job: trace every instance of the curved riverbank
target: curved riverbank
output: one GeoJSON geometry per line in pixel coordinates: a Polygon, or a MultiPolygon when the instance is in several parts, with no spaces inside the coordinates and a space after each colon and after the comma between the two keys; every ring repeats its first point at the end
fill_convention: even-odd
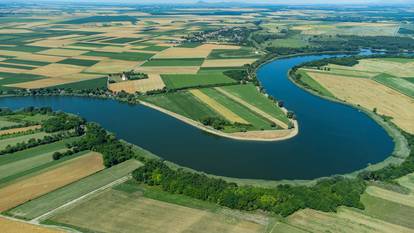
{"type": "Polygon", "coordinates": [[[286,130],[273,130],[253,131],[230,133],[226,133],[215,129],[211,127],[206,126],[199,122],[183,116],[160,107],[150,103],[141,100],[140,103],[145,106],[156,110],[173,117],[177,119],[195,127],[204,131],[218,136],[235,140],[254,141],[261,141],[266,142],[279,141],[289,139],[295,136],[299,133],[299,126],[297,120],[292,120],[294,128],[286,130]]]}
{"type": "Polygon", "coordinates": [[[331,102],[312,95],[291,83],[286,75],[289,69],[304,62],[321,59],[327,55],[309,56],[277,60],[262,66],[258,71],[258,77],[268,94],[284,102],[287,109],[294,111],[300,124],[300,132],[295,137],[280,141],[242,141],[217,136],[194,127],[171,116],[141,105],[129,104],[111,99],[102,99],[83,97],[59,96],[36,96],[0,98],[0,106],[14,108],[19,108],[27,106],[49,106],[55,109],[80,115],[91,121],[98,122],[109,131],[114,132],[121,139],[140,146],[166,160],[184,167],[209,174],[226,177],[234,177],[242,182],[250,180],[260,184],[260,180],[307,180],[339,174],[347,174],[384,160],[390,155],[394,147],[392,140],[383,129],[369,117],[351,107],[331,102]]]}
{"type": "Polygon", "coordinates": [[[352,177],[356,175],[360,172],[364,170],[377,170],[391,164],[395,164],[397,165],[403,162],[410,154],[410,148],[406,139],[402,134],[399,128],[390,122],[383,119],[384,118],[367,109],[366,109],[359,105],[356,105],[352,103],[328,96],[323,95],[311,89],[306,87],[295,81],[292,75],[293,70],[291,68],[288,73],[288,77],[290,81],[298,87],[312,94],[328,101],[341,104],[346,105],[359,110],[375,121],[379,125],[382,127],[393,140],[394,144],[394,149],[390,156],[383,161],[375,164],[370,164],[365,168],[364,168],[345,175],[352,177]]]}

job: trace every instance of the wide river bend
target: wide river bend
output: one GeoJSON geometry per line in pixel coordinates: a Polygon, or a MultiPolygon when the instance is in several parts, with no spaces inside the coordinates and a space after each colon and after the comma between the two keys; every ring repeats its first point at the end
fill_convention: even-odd
{"type": "Polygon", "coordinates": [[[391,154],[394,146],[392,139],[388,136],[384,129],[363,113],[354,108],[317,97],[299,88],[290,81],[287,76],[288,70],[294,66],[304,62],[321,59],[329,55],[315,55],[289,58],[272,61],[259,68],[257,75],[268,93],[279,100],[283,100],[287,109],[294,111],[299,122],[300,131],[297,136],[288,140],[275,142],[262,142],[240,141],[214,136],[167,115],[140,105],[130,105],[113,100],[82,97],[59,96],[25,97],[10,97],[0,98],[0,107],[7,107],[15,109],[27,106],[49,106],[56,110],[60,110],[81,115],[90,121],[94,121],[99,123],[108,130],[114,132],[118,137],[142,147],[165,159],[181,165],[212,174],[231,177],[258,179],[311,179],[324,176],[348,173],[366,167],[369,163],[373,164],[381,161],[391,154]]]}

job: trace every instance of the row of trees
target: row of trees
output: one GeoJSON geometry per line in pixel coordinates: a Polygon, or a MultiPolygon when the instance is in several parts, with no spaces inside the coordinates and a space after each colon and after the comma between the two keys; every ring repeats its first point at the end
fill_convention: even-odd
{"type": "Polygon", "coordinates": [[[163,162],[159,160],[148,160],[144,166],[137,169],[133,172],[134,179],[140,182],[153,186],[160,186],[162,190],[172,193],[185,195],[202,200],[211,202],[231,208],[243,210],[255,210],[259,209],[269,211],[286,216],[300,209],[309,208],[325,211],[334,211],[341,205],[358,208],[364,208],[360,201],[360,196],[365,189],[365,183],[360,179],[349,179],[340,177],[336,177],[322,180],[312,187],[303,186],[280,185],[275,188],[264,188],[249,186],[239,186],[234,183],[227,182],[221,179],[208,177],[207,175],[186,171],[181,169],[175,170],[171,169],[163,162]]]}
{"type": "Polygon", "coordinates": [[[64,152],[60,152],[58,151],[53,153],[52,158],[53,156],[53,160],[58,160],[64,157],[67,157],[75,154],[81,151],[79,149],[78,147],[73,147],[73,148],[68,150],[64,152]]]}
{"type": "Polygon", "coordinates": [[[51,143],[62,140],[62,139],[71,137],[78,136],[75,132],[62,132],[64,133],[59,133],[51,135],[47,135],[40,139],[31,138],[26,142],[22,142],[18,143],[15,145],[7,145],[6,148],[0,151],[0,155],[11,153],[24,150],[42,145],[43,145],[51,143]]]}
{"type": "MultiPolygon", "coordinates": [[[[238,129],[242,132],[244,132],[253,126],[250,124],[245,124],[237,122],[232,123],[220,117],[203,117],[205,118],[201,118],[200,121],[203,125],[208,126],[210,126],[217,130],[222,130],[226,128],[227,127],[233,127],[238,129]]],[[[274,127],[277,125],[271,125],[274,127]]]]}
{"type": "Polygon", "coordinates": [[[362,48],[370,48],[376,50],[385,50],[390,53],[398,53],[406,51],[414,51],[414,39],[409,37],[378,36],[357,36],[339,35],[331,39],[321,38],[317,37],[310,40],[310,45],[303,47],[297,48],[279,47],[275,47],[271,46],[265,48],[269,53],[273,55],[287,55],[305,53],[316,53],[330,51],[357,51],[362,48]]]}

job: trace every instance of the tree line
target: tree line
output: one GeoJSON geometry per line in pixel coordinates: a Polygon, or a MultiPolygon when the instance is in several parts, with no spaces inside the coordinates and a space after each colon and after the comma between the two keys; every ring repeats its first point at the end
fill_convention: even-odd
{"type": "Polygon", "coordinates": [[[78,136],[75,132],[61,132],[63,133],[59,133],[51,135],[47,135],[42,138],[37,139],[33,138],[32,138],[25,142],[20,142],[15,145],[7,145],[4,149],[0,151],[0,155],[17,152],[42,145],[48,144],[62,140],[63,139],[78,136]]]}
{"type": "Polygon", "coordinates": [[[125,161],[135,156],[135,154],[131,146],[127,145],[116,138],[114,134],[109,134],[106,130],[99,125],[95,123],[87,123],[86,126],[85,135],[78,140],[71,144],[70,147],[75,148],[79,151],[90,150],[98,152],[103,155],[104,164],[107,168],[125,161]]]}
{"type": "Polygon", "coordinates": [[[351,179],[340,177],[327,178],[319,181],[313,186],[302,186],[280,185],[275,188],[265,188],[250,186],[242,186],[217,178],[213,178],[203,174],[186,171],[182,169],[174,170],[167,166],[163,161],[155,159],[149,160],[144,165],[133,172],[134,179],[151,186],[158,186],[164,191],[171,193],[184,195],[202,200],[211,202],[234,209],[247,210],[263,210],[270,211],[283,216],[287,216],[300,209],[306,208],[310,208],[323,211],[335,211],[338,206],[348,206],[362,209],[363,205],[360,201],[360,196],[364,191],[366,186],[362,179],[351,179]]]}

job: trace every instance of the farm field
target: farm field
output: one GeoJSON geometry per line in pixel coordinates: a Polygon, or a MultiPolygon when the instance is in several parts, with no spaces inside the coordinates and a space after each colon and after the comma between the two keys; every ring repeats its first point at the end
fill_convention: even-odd
{"type": "Polygon", "coordinates": [[[55,151],[62,150],[66,148],[65,144],[70,143],[77,139],[75,136],[74,138],[70,138],[66,139],[56,142],[31,148],[13,153],[0,156],[0,166],[6,165],[10,163],[16,162],[27,159],[37,156],[40,156],[47,153],[51,153],[55,151]]]}
{"type": "Polygon", "coordinates": [[[267,130],[273,128],[270,121],[258,114],[253,111],[247,107],[229,98],[213,88],[207,88],[200,90],[211,98],[215,100],[222,105],[227,107],[231,111],[240,116],[241,118],[246,120],[250,124],[257,130],[267,130]]]}
{"type": "Polygon", "coordinates": [[[406,79],[392,77],[385,75],[379,75],[374,77],[374,80],[383,84],[404,94],[412,98],[414,98],[414,83],[404,80],[406,79]]]}
{"type": "MultiPolygon", "coordinates": [[[[343,207],[339,209],[338,213],[328,213],[307,209],[299,211],[288,217],[287,222],[289,226],[298,228],[308,232],[325,232],[329,231],[334,232],[408,232],[414,232],[414,226],[411,220],[414,212],[414,207],[410,205],[407,199],[411,195],[405,195],[394,191],[388,190],[374,186],[369,186],[361,197],[361,200],[365,207],[364,211],[343,207]]],[[[414,181],[412,178],[413,173],[396,180],[404,186],[413,187],[414,181]]]]}
{"type": "Polygon", "coordinates": [[[280,108],[276,107],[278,105],[257,91],[255,86],[250,84],[246,85],[242,85],[224,86],[220,88],[229,93],[256,107],[262,111],[283,122],[287,124],[289,121],[286,115],[280,108]]]}
{"type": "Polygon", "coordinates": [[[202,102],[228,120],[233,123],[248,124],[248,122],[230,110],[226,107],[216,101],[205,94],[200,90],[190,90],[189,92],[192,94],[202,102]]]}
{"type": "Polygon", "coordinates": [[[414,39],[413,6],[396,4],[344,5],[294,5],[290,1],[279,5],[266,4],[212,3],[208,0],[186,4],[102,4],[98,1],[79,4],[10,2],[0,3],[0,90],[1,102],[12,109],[30,103],[36,106],[18,110],[0,109],[0,233],[49,232],[230,233],[318,233],[322,232],[367,233],[414,233],[414,175],[413,170],[414,100],[414,39]],[[322,95],[375,113],[367,116],[351,107],[341,107],[334,101],[318,105],[321,100],[303,92],[289,100],[296,86],[288,85],[280,93],[261,80],[262,70],[268,78],[293,71],[305,60],[315,65],[301,66],[291,80],[322,95]],[[191,125],[187,127],[151,110],[147,106],[191,125]],[[54,111],[59,109],[79,114],[75,115],[54,111]],[[363,173],[351,172],[367,166],[363,173]],[[296,105],[299,110],[283,108],[296,105]]]}
{"type": "Polygon", "coordinates": [[[109,84],[108,88],[113,91],[116,92],[124,91],[128,93],[134,93],[138,92],[141,93],[145,93],[149,91],[158,90],[162,90],[166,86],[163,80],[159,74],[149,74],[147,79],[135,80],[124,81],[115,83],[109,84]]]}
{"type": "Polygon", "coordinates": [[[405,232],[414,232],[412,229],[379,220],[346,208],[341,208],[336,214],[332,213],[327,213],[308,209],[299,211],[288,217],[288,223],[307,231],[312,232],[324,232],[328,231],[337,232],[405,232]]]}
{"type": "MultiPolygon", "coordinates": [[[[186,15],[162,17],[145,14],[131,15],[127,13],[120,13],[108,15],[96,15],[93,10],[86,10],[92,15],[66,12],[56,16],[41,15],[42,21],[38,24],[33,22],[33,27],[28,27],[12,20],[5,25],[16,30],[10,35],[0,34],[0,89],[10,93],[16,89],[32,89],[46,88],[47,92],[58,89],[64,89],[71,92],[96,91],[110,90],[112,95],[123,92],[136,95],[145,95],[136,98],[147,99],[167,99],[163,97],[144,96],[148,93],[158,93],[163,96],[165,91],[237,84],[248,73],[241,73],[236,77],[229,77],[223,73],[235,69],[246,70],[248,66],[263,56],[265,52],[250,45],[222,40],[205,40],[198,42],[190,41],[186,36],[202,33],[206,30],[216,30],[221,27],[234,26],[234,19],[238,23],[244,23],[249,28],[255,26],[250,22],[252,18],[230,18],[215,16],[200,19],[186,15]],[[107,77],[130,71],[142,72],[148,75],[149,79],[110,82],[107,77]]],[[[171,106],[166,109],[200,122],[202,118],[220,116],[209,106],[196,106],[206,104],[188,97],[186,104],[192,103],[197,105],[186,107],[171,106]],[[185,108],[194,108],[189,115],[185,108]]],[[[234,127],[226,127],[228,132],[249,130],[278,129],[267,125],[263,119],[245,111],[254,122],[254,126],[234,127]]],[[[287,118],[278,113],[285,114],[274,104],[270,110],[281,118],[284,123],[288,123],[287,118]]],[[[248,89],[261,96],[255,88],[248,89]]],[[[237,119],[244,124],[249,124],[249,121],[237,119]]],[[[157,106],[166,108],[161,102],[157,106]]]]}
{"type": "Polygon", "coordinates": [[[130,173],[141,165],[141,163],[135,160],[130,160],[103,170],[85,178],[59,189],[19,206],[8,211],[8,214],[17,217],[25,219],[32,219],[39,216],[60,206],[108,184],[122,178],[130,173]]]}
{"type": "Polygon", "coordinates": [[[0,130],[0,136],[5,135],[19,133],[25,132],[32,131],[39,129],[40,129],[41,126],[39,125],[33,125],[35,126],[31,126],[19,128],[15,128],[3,130],[0,130]]]}
{"type": "Polygon", "coordinates": [[[200,100],[187,91],[180,91],[182,92],[170,93],[162,95],[155,95],[142,97],[142,100],[148,102],[184,116],[197,121],[207,116],[211,116],[215,117],[220,116],[216,112],[207,106],[203,104],[200,100]]]}
{"type": "Polygon", "coordinates": [[[14,137],[4,139],[0,141],[0,150],[6,149],[5,148],[9,145],[14,145],[18,143],[26,142],[30,139],[34,138],[35,139],[39,139],[50,134],[43,132],[36,132],[36,133],[14,137]]]}
{"type": "Polygon", "coordinates": [[[3,217],[0,217],[0,225],[2,229],[2,232],[11,233],[20,233],[24,232],[41,233],[64,233],[65,231],[48,227],[36,225],[8,219],[3,217]]]}
{"type": "Polygon", "coordinates": [[[409,68],[414,64],[413,59],[385,58],[379,58],[375,59],[365,59],[359,60],[359,63],[351,67],[328,64],[328,70],[304,69],[298,71],[302,74],[301,81],[306,83],[312,89],[323,95],[340,99],[356,105],[360,105],[369,110],[376,110],[378,114],[392,117],[391,121],[404,130],[411,133],[414,133],[414,125],[411,123],[414,116],[414,86],[405,78],[412,75],[412,68],[409,68]],[[370,75],[360,75],[361,71],[370,75]],[[356,71],[350,75],[348,73],[356,71]],[[343,75],[341,71],[345,72],[343,75]]]}
{"type": "Polygon", "coordinates": [[[227,216],[221,212],[216,213],[208,211],[191,208],[143,197],[139,191],[135,192],[129,192],[114,190],[109,190],[94,197],[87,201],[75,205],[57,214],[45,222],[51,224],[55,223],[74,227],[81,230],[105,232],[152,232],[154,233],[163,232],[241,232],[246,233],[263,232],[265,226],[261,224],[241,219],[231,215],[227,216]],[[123,229],[118,228],[121,224],[123,229]]]}
{"type": "Polygon", "coordinates": [[[75,181],[92,174],[103,169],[103,164],[101,155],[92,152],[82,156],[65,162],[54,168],[42,173],[13,183],[0,189],[1,196],[0,201],[0,210],[4,211],[54,190],[75,181]]]}
{"type": "Polygon", "coordinates": [[[236,81],[232,79],[221,73],[215,73],[198,74],[166,75],[162,75],[163,82],[165,83],[167,88],[172,89],[179,89],[193,87],[199,87],[213,85],[220,85],[227,84],[236,83],[236,81]]]}

